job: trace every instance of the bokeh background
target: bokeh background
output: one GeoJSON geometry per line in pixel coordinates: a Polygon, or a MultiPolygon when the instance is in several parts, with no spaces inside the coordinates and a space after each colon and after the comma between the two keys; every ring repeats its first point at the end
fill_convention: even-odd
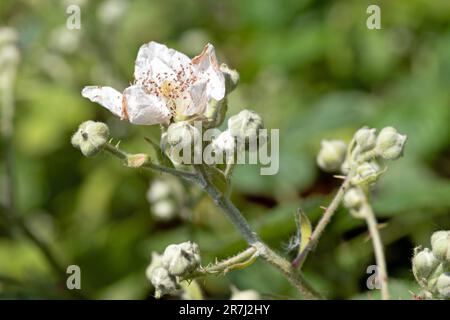
{"type": "MultiPolygon", "coordinates": [[[[172,199],[177,215],[168,221],[161,220],[146,196],[151,181],[165,177],[126,169],[106,154],[86,159],[70,145],[70,136],[81,122],[90,119],[107,122],[114,138],[129,152],[145,152],[151,149],[142,137],[158,138],[159,128],[133,126],[121,121],[99,106],[81,97],[81,88],[86,85],[109,85],[121,90],[132,80],[135,57],[140,46],[152,40],[164,43],[191,56],[198,54],[206,42],[214,43],[219,59],[241,72],[241,83],[230,99],[228,117],[246,107],[262,114],[268,128],[280,128],[280,172],[273,176],[261,176],[256,165],[239,166],[236,171],[232,198],[264,240],[288,256],[286,245],[295,231],[294,212],[300,205],[314,223],[340,182],[316,168],[315,159],[322,138],[350,139],[355,130],[364,125],[381,128],[390,124],[409,137],[404,158],[387,164],[388,170],[373,192],[373,205],[382,226],[381,234],[385,243],[393,298],[411,299],[410,291],[417,292],[410,266],[413,248],[419,245],[428,246],[432,231],[450,228],[450,129],[450,4],[449,0],[344,1],[280,0],[183,1],[114,0],[92,1],[1,0],[0,5],[0,25],[15,28],[21,57],[14,88],[15,112],[12,146],[15,211],[21,222],[11,223],[3,206],[0,222],[0,298],[41,298],[152,299],[152,287],[144,275],[152,251],[162,251],[168,244],[192,240],[200,244],[204,262],[226,257],[246,247],[244,242],[207,198],[200,198],[196,189],[170,181],[179,194],[172,199]],[[80,265],[82,291],[67,291],[65,267],[72,264],[80,265]],[[75,3],[81,7],[81,30],[67,30],[66,7],[75,3]],[[378,4],[381,8],[382,30],[367,30],[368,4],[378,4]],[[24,230],[29,230],[36,236],[33,241],[24,230]]],[[[376,298],[379,293],[366,289],[367,267],[375,263],[364,221],[353,219],[345,209],[340,209],[305,266],[306,277],[328,297],[333,299],[376,298]]],[[[231,284],[240,289],[254,289],[267,299],[299,298],[296,293],[279,273],[260,261],[249,268],[199,282],[205,298],[229,299],[231,284]]],[[[4,178],[7,140],[3,139],[0,175],[4,178]]]]}

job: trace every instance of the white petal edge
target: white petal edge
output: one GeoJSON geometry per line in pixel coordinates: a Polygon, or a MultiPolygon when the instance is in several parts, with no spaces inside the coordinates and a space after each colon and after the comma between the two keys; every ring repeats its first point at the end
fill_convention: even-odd
{"type": "Polygon", "coordinates": [[[153,41],[148,43],[141,46],[138,52],[137,57],[135,61],[135,66],[134,77],[138,82],[142,80],[152,76],[151,63],[154,59],[159,59],[171,69],[174,70],[178,70],[182,68],[179,66],[188,66],[191,62],[190,58],[182,53],[168,47],[162,44],[153,41]]]}
{"type": "Polygon", "coordinates": [[[124,96],[124,100],[126,115],[130,123],[140,125],[150,125],[168,123],[172,115],[169,109],[164,101],[156,96],[147,94],[141,85],[134,85],[125,89],[123,94],[124,96]]]}
{"type": "Polygon", "coordinates": [[[99,104],[109,110],[117,116],[122,117],[122,98],[123,98],[122,94],[113,88],[109,87],[97,86],[87,86],[83,88],[81,93],[83,97],[87,98],[91,101],[99,104]]]}
{"type": "Polygon", "coordinates": [[[208,43],[205,46],[200,54],[192,59],[192,62],[197,72],[201,74],[202,78],[208,80],[207,87],[207,95],[218,101],[223,99],[225,95],[225,80],[218,63],[217,60],[214,46],[208,43]]]}

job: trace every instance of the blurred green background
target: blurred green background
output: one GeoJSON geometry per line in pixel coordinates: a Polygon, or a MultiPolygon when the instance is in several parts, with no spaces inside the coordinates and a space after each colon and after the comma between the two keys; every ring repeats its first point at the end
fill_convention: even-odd
{"type": "MultiPolygon", "coordinates": [[[[151,180],[165,178],[127,169],[106,154],[87,159],[71,146],[70,138],[80,122],[90,119],[107,122],[114,138],[129,152],[145,152],[150,150],[143,136],[157,138],[160,128],[129,125],[79,94],[84,85],[109,85],[121,90],[132,80],[135,55],[142,44],[154,40],[192,56],[200,52],[206,42],[214,43],[219,60],[240,71],[241,83],[230,99],[228,117],[244,108],[256,110],[264,117],[267,128],[280,128],[280,172],[273,176],[260,176],[256,165],[239,166],[235,173],[233,199],[265,241],[287,256],[286,244],[295,231],[294,212],[300,204],[312,221],[316,222],[321,213],[320,205],[326,205],[339,182],[316,167],[315,158],[321,139],[334,138],[349,140],[356,129],[364,125],[381,128],[390,124],[409,137],[404,157],[388,164],[389,169],[373,192],[373,206],[383,227],[381,233],[385,244],[393,298],[411,299],[410,291],[418,292],[409,266],[413,248],[418,245],[428,246],[432,231],[450,228],[450,128],[450,2],[446,0],[419,0],[373,1],[358,0],[324,1],[301,0],[161,1],[136,0],[76,1],[2,0],[0,4],[0,25],[16,28],[21,56],[15,88],[16,111],[13,141],[14,175],[17,213],[40,240],[48,245],[62,266],[80,265],[83,297],[102,299],[152,299],[152,287],[144,275],[152,251],[162,251],[168,244],[192,240],[199,243],[205,263],[230,255],[245,247],[244,242],[207,198],[202,198],[192,208],[187,207],[188,190],[195,197],[198,190],[181,185],[183,202],[175,204],[183,214],[169,221],[158,221],[146,197],[151,180]],[[368,4],[378,4],[381,8],[382,30],[367,30],[368,4]],[[72,3],[81,7],[81,30],[68,30],[66,9],[72,3]]],[[[376,298],[378,293],[366,289],[367,267],[375,262],[364,222],[352,218],[344,208],[337,213],[314,253],[310,255],[304,269],[307,278],[330,299],[376,298]]],[[[0,298],[78,298],[78,294],[65,288],[66,274],[56,272],[42,252],[24,233],[0,218],[0,298]]],[[[200,283],[206,298],[229,298],[231,283],[240,289],[255,289],[265,298],[281,299],[298,298],[296,293],[279,273],[261,261],[248,268],[219,278],[210,277],[200,283]]],[[[5,174],[3,150],[1,177],[5,174]]]]}

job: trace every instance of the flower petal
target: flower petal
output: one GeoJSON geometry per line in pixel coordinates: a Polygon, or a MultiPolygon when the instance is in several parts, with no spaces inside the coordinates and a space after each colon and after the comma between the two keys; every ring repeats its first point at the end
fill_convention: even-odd
{"type": "Polygon", "coordinates": [[[201,74],[203,79],[205,79],[208,81],[206,90],[208,95],[216,100],[223,100],[225,93],[225,80],[223,75],[218,64],[216,56],[214,47],[208,43],[200,54],[192,59],[192,62],[197,72],[201,74]]]}
{"type": "Polygon", "coordinates": [[[189,88],[189,89],[181,94],[174,102],[176,106],[176,112],[178,115],[189,116],[198,114],[202,114],[205,110],[207,105],[208,99],[206,92],[206,81],[198,81],[189,88]]]}
{"type": "Polygon", "coordinates": [[[141,125],[151,125],[155,124],[168,123],[172,115],[164,100],[154,95],[147,94],[142,86],[138,85],[134,85],[125,89],[123,94],[124,96],[124,107],[127,118],[131,123],[141,125]]]}
{"type": "Polygon", "coordinates": [[[135,68],[134,75],[135,79],[139,82],[149,78],[153,78],[155,76],[155,72],[152,68],[152,60],[158,59],[165,64],[174,71],[180,70],[184,67],[188,66],[192,61],[185,55],[173,49],[170,49],[166,46],[152,41],[152,42],[142,45],[139,50],[135,63],[135,68]]]}
{"type": "Polygon", "coordinates": [[[120,117],[122,116],[122,94],[116,90],[110,87],[94,86],[87,86],[83,88],[81,93],[83,97],[87,98],[93,102],[95,102],[106,108],[116,115],[120,117]]]}

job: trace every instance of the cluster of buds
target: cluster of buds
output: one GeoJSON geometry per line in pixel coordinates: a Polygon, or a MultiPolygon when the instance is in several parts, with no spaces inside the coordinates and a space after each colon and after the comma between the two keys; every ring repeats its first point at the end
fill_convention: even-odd
{"type": "Polygon", "coordinates": [[[159,298],[164,295],[172,293],[178,289],[180,281],[199,268],[201,261],[199,248],[197,244],[189,241],[184,243],[168,245],[162,255],[156,253],[152,253],[152,260],[146,271],[146,275],[154,287],[155,289],[155,297],[159,298]]]}
{"type": "Polygon", "coordinates": [[[412,260],[412,267],[415,278],[423,290],[424,297],[428,299],[450,299],[450,231],[436,231],[431,238],[431,250],[427,248],[423,249],[419,247],[415,249],[414,256],[412,260]]]}
{"type": "Polygon", "coordinates": [[[367,187],[374,185],[380,176],[385,170],[380,167],[379,160],[394,160],[399,158],[403,153],[404,147],[407,139],[406,135],[399,134],[395,128],[391,127],[384,127],[378,134],[374,128],[363,127],[356,132],[351,142],[348,146],[342,140],[323,140],[317,158],[317,163],[322,170],[329,172],[340,172],[348,176],[351,186],[344,196],[343,202],[353,216],[358,217],[364,217],[364,205],[367,201],[363,190],[367,190],[367,187]]]}

